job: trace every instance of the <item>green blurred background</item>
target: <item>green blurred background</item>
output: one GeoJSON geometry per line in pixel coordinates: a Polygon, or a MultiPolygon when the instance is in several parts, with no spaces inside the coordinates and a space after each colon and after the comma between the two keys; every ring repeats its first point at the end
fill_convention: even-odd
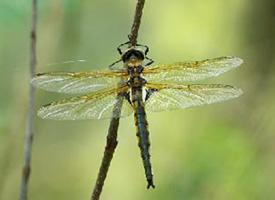
{"type": "MultiPolygon", "coordinates": [[[[244,63],[240,68],[206,82],[231,84],[243,88],[244,94],[240,98],[218,104],[176,111],[148,114],[151,137],[151,152],[156,186],[156,190],[147,190],[142,163],[137,144],[133,116],[121,119],[119,130],[119,144],[111,165],[102,195],[102,199],[140,199],[233,200],[275,200],[275,144],[275,110],[274,97],[275,81],[274,76],[275,58],[275,0],[250,1],[246,0],[232,0],[226,1],[212,0],[198,1],[177,0],[165,1],[151,0],[146,2],[139,37],[139,42],[150,46],[150,56],[157,63],[171,63],[176,61],[197,60],[227,55],[235,55],[244,59],[244,63]]],[[[92,1],[84,0],[48,0],[39,2],[38,41],[38,72],[53,71],[78,71],[98,69],[104,69],[119,57],[115,47],[119,44],[126,41],[133,18],[136,1],[120,0],[113,1],[97,0],[92,1]],[[75,61],[83,58],[86,62],[63,63],[67,61],[75,61]]],[[[34,143],[29,198],[33,200],[64,199],[88,199],[95,182],[105,143],[109,120],[92,120],[67,122],[42,120],[34,116],[34,143]]],[[[1,91],[0,106],[0,200],[17,199],[19,191],[28,96],[29,80],[29,38],[31,11],[31,1],[11,0],[0,0],[0,87],[1,91]]],[[[42,91],[36,91],[35,110],[42,105],[63,96],[42,91]]]]}

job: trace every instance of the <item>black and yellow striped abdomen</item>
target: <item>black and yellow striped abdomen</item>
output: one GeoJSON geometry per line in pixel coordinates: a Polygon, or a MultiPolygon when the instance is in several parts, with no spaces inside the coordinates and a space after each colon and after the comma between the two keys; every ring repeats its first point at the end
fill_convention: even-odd
{"type": "Polygon", "coordinates": [[[147,188],[154,187],[152,169],[150,159],[150,155],[149,150],[150,144],[148,127],[148,123],[146,117],[145,109],[144,104],[142,100],[142,89],[141,87],[139,88],[135,88],[133,92],[132,93],[133,101],[132,101],[134,109],[134,113],[135,123],[137,130],[136,134],[138,138],[138,144],[140,149],[144,167],[145,171],[146,178],[148,183],[147,188]]]}

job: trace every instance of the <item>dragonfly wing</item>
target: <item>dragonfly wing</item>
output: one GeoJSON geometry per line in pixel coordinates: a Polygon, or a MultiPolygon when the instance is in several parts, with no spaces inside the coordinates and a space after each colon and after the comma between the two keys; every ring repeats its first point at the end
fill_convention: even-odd
{"type": "Polygon", "coordinates": [[[56,72],[37,74],[31,81],[34,86],[48,91],[59,92],[59,93],[78,94],[92,92],[112,86],[116,85],[122,78],[127,77],[127,72],[120,70],[122,71],[94,72],[76,72],[72,73],[68,72],[56,72]]]}
{"type": "Polygon", "coordinates": [[[210,104],[227,100],[240,96],[242,93],[241,89],[229,85],[215,84],[197,84],[187,85],[169,84],[165,84],[149,83],[145,86],[149,89],[154,90],[148,100],[145,103],[146,109],[150,111],[155,112],[167,110],[180,109],[196,106],[207,104],[210,104]]]}
{"type": "Polygon", "coordinates": [[[54,102],[44,106],[38,111],[38,116],[44,119],[63,120],[72,120],[95,119],[100,119],[109,118],[113,117],[118,118],[122,116],[127,116],[132,113],[132,108],[128,102],[129,101],[123,101],[124,99],[123,93],[128,90],[128,85],[120,88],[116,88],[95,92],[88,95],[81,96],[54,102]],[[119,108],[122,103],[121,113],[119,108]],[[120,93],[120,95],[117,94],[120,93]]]}
{"type": "Polygon", "coordinates": [[[237,57],[228,56],[226,57],[222,57],[211,59],[204,60],[200,61],[186,62],[180,62],[172,64],[165,64],[146,67],[143,72],[145,77],[148,82],[155,82],[153,81],[160,82],[158,81],[165,82],[170,82],[179,83],[191,81],[202,80],[208,78],[217,76],[228,71],[241,65],[243,61],[237,57]]]}

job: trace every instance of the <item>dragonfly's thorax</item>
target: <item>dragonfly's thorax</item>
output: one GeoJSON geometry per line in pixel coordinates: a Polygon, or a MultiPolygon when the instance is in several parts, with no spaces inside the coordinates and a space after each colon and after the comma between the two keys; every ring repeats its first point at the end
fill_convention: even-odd
{"type": "Polygon", "coordinates": [[[130,77],[130,79],[128,81],[128,85],[132,88],[139,88],[143,87],[146,83],[146,80],[140,76],[136,76],[134,77],[130,77]]]}
{"type": "Polygon", "coordinates": [[[143,71],[144,68],[143,67],[141,63],[137,63],[137,65],[128,65],[127,68],[129,76],[132,77],[140,76],[143,71]]]}
{"type": "Polygon", "coordinates": [[[141,76],[142,73],[144,68],[143,67],[141,61],[134,56],[131,56],[128,62],[127,63],[127,68],[129,76],[129,80],[128,82],[129,86],[133,88],[134,87],[142,87],[146,82],[147,81],[143,78],[141,76]]]}
{"type": "Polygon", "coordinates": [[[134,68],[140,66],[142,64],[142,60],[141,60],[134,56],[131,56],[129,60],[128,59],[126,63],[125,63],[128,68],[134,68]]]}

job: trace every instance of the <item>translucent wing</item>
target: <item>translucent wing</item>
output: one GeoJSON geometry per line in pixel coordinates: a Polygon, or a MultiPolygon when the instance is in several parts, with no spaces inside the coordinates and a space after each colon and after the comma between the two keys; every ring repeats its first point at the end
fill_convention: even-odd
{"type": "Polygon", "coordinates": [[[74,94],[78,94],[96,91],[102,89],[112,86],[116,85],[121,79],[127,76],[126,71],[122,71],[94,72],[78,72],[74,73],[66,72],[57,72],[37,74],[31,81],[34,86],[45,90],[50,91],[62,93],[74,94]]]}
{"type": "Polygon", "coordinates": [[[215,84],[196,84],[188,85],[166,84],[149,83],[145,86],[149,89],[155,90],[157,91],[153,92],[145,104],[147,110],[155,112],[159,111],[168,110],[179,109],[202,105],[206,104],[210,104],[227,100],[240,96],[242,94],[242,90],[229,85],[215,84]]]}
{"type": "Polygon", "coordinates": [[[228,71],[241,65],[243,61],[237,57],[233,57],[227,56],[229,57],[222,57],[211,59],[204,60],[200,61],[186,62],[180,62],[172,64],[165,64],[145,67],[143,73],[147,81],[154,82],[169,82],[180,83],[190,81],[202,80],[211,77],[217,76],[228,71]]]}
{"type": "Polygon", "coordinates": [[[88,95],[66,99],[59,101],[51,103],[42,107],[38,112],[38,116],[44,119],[65,120],[75,120],[92,119],[96,119],[111,118],[112,116],[116,118],[123,116],[127,116],[132,113],[132,108],[128,102],[129,101],[123,101],[125,96],[121,95],[117,96],[118,93],[122,93],[127,91],[129,87],[125,86],[120,88],[115,88],[92,93],[88,95]],[[121,113],[119,107],[123,102],[121,113]]]}

